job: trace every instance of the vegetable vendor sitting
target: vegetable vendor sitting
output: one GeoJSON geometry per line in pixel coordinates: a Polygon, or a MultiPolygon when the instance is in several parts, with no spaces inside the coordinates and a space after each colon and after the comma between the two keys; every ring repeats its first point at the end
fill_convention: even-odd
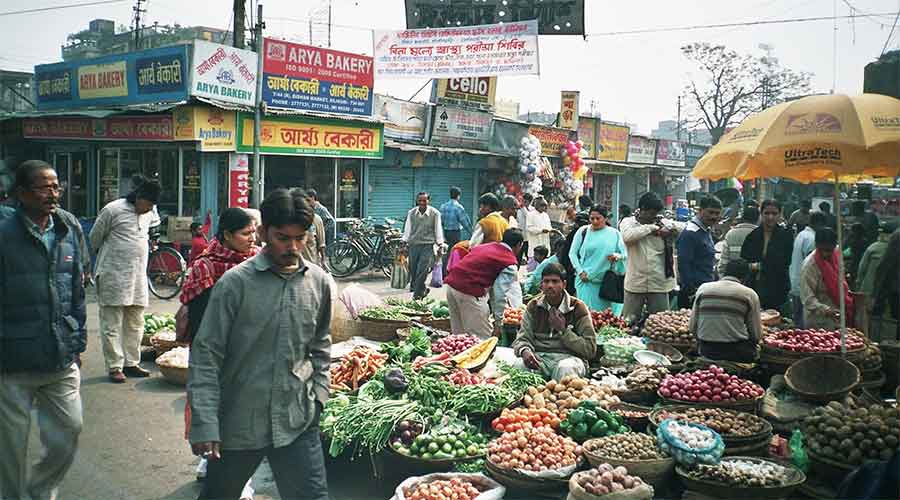
{"type": "Polygon", "coordinates": [[[546,266],[541,273],[541,294],[528,304],[518,336],[511,346],[517,357],[515,365],[519,368],[526,368],[558,381],[567,375],[583,377],[587,374],[588,360],[595,357],[597,349],[595,333],[589,309],[582,301],[567,293],[565,287],[565,270],[559,263],[553,263],[546,266]]]}

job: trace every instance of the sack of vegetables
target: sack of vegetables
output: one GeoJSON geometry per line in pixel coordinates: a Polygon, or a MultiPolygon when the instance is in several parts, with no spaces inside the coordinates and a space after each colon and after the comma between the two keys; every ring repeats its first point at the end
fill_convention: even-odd
{"type": "Polygon", "coordinates": [[[427,475],[407,478],[396,488],[394,497],[390,500],[434,500],[443,499],[476,500],[503,500],[507,488],[482,474],[446,473],[435,473],[427,475]]]}
{"type": "Polygon", "coordinates": [[[560,422],[559,427],[562,434],[570,437],[578,442],[583,442],[589,439],[602,437],[631,431],[625,424],[624,420],[620,415],[606,410],[601,407],[594,400],[585,400],[567,414],[566,418],[560,422]]]}
{"type": "Polygon", "coordinates": [[[662,450],[672,456],[678,464],[690,467],[698,464],[717,465],[721,459],[724,449],[724,443],[720,435],[708,427],[699,424],[671,419],[665,419],[657,429],[657,439],[662,450]]]}

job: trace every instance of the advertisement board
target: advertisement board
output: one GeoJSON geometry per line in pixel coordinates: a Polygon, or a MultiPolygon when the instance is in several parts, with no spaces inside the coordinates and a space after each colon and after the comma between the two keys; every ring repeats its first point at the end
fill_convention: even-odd
{"type": "Polygon", "coordinates": [[[267,38],[264,44],[262,99],[268,107],[364,116],[371,116],[374,91],[373,57],[267,38]]]}
{"type": "Polygon", "coordinates": [[[428,107],[424,104],[407,101],[381,95],[376,95],[374,105],[374,118],[384,122],[384,135],[388,138],[418,141],[424,141],[428,107]]]}
{"type": "Polygon", "coordinates": [[[476,26],[413,30],[374,30],[375,75],[379,78],[455,78],[488,76],[539,75],[537,21],[519,22],[476,26]]]}
{"type": "Polygon", "coordinates": [[[541,144],[541,155],[551,157],[559,157],[561,150],[569,138],[569,131],[557,128],[535,125],[530,125],[528,131],[529,134],[534,136],[540,140],[541,144]]]}
{"type": "Polygon", "coordinates": [[[700,158],[704,156],[709,149],[709,147],[707,146],[691,144],[685,144],[685,153],[686,165],[688,168],[692,168],[696,165],[700,158]]]}
{"type": "Polygon", "coordinates": [[[200,151],[214,152],[219,151],[234,151],[236,146],[236,112],[229,110],[204,106],[181,106],[172,111],[175,129],[175,140],[186,140],[199,141],[200,151]]]}
{"type": "Polygon", "coordinates": [[[113,140],[166,141],[172,141],[174,137],[174,127],[171,115],[143,115],[139,116],[112,116],[105,118],[67,117],[53,117],[27,118],[23,120],[23,137],[34,139],[80,139],[113,140]]]}
{"type": "Polygon", "coordinates": [[[487,150],[490,139],[490,133],[492,117],[490,113],[448,106],[435,106],[435,112],[430,144],[438,146],[443,146],[487,150]]]}
{"type": "Polygon", "coordinates": [[[685,155],[684,144],[680,142],[662,139],[658,139],[657,144],[656,163],[660,165],[681,167],[685,167],[685,155]]]}
{"type": "Polygon", "coordinates": [[[497,77],[469,77],[466,78],[435,79],[433,101],[438,104],[446,104],[459,105],[465,107],[494,108],[497,82],[497,77]]]}
{"type": "Polygon", "coordinates": [[[540,35],[584,35],[584,10],[585,0],[480,0],[474,1],[414,0],[405,0],[407,29],[417,29],[437,26],[454,25],[468,26],[537,19],[539,24],[540,35]]]}
{"type": "Polygon", "coordinates": [[[593,118],[583,116],[579,118],[578,127],[578,140],[581,140],[583,144],[582,148],[584,152],[583,157],[588,158],[597,158],[596,143],[597,127],[598,121],[594,118],[593,118]]]}
{"type": "Polygon", "coordinates": [[[172,46],[75,61],[70,61],[35,66],[35,97],[38,110],[66,108],[75,109],[87,107],[186,101],[189,79],[187,45],[172,46]]]}
{"type": "Polygon", "coordinates": [[[631,163],[648,164],[653,164],[655,160],[656,144],[656,140],[640,136],[631,135],[628,141],[628,150],[627,161],[631,163]]]}
{"type": "Polygon", "coordinates": [[[578,114],[579,110],[579,91],[561,91],[561,97],[558,127],[571,130],[577,130],[579,118],[578,114]]]}
{"type": "MultiPolygon", "coordinates": [[[[358,121],[329,119],[310,117],[279,116],[265,118],[261,125],[261,152],[269,154],[355,158],[383,158],[383,125],[358,121]]],[[[240,112],[238,118],[238,152],[249,153],[253,151],[253,114],[240,112]]]]}
{"type": "Polygon", "coordinates": [[[199,40],[195,40],[192,64],[191,95],[247,106],[255,106],[256,86],[257,54],[251,51],[199,40]]]}
{"type": "Polygon", "coordinates": [[[231,153],[229,157],[229,207],[249,208],[250,188],[249,159],[249,154],[231,153]]]}
{"type": "MultiPolygon", "coordinates": [[[[624,162],[628,158],[629,144],[629,134],[630,128],[627,126],[614,124],[606,122],[601,122],[599,134],[602,149],[596,158],[603,160],[624,162]]],[[[653,162],[651,157],[650,163],[653,162]]]]}

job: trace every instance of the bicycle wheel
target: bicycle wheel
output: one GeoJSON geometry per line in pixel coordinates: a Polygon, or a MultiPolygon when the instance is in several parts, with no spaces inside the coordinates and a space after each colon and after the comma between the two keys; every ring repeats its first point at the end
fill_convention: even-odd
{"type": "Polygon", "coordinates": [[[148,259],[147,273],[149,288],[152,294],[161,299],[171,299],[180,293],[186,274],[186,264],[183,258],[175,249],[168,247],[160,247],[151,253],[148,259]]]}
{"type": "Polygon", "coordinates": [[[379,254],[378,263],[379,261],[379,266],[386,277],[390,279],[392,275],[393,265],[404,244],[400,239],[393,239],[385,242],[379,254]]]}
{"type": "Polygon", "coordinates": [[[359,257],[357,248],[348,241],[344,240],[340,240],[327,247],[326,252],[326,257],[328,268],[333,276],[339,278],[347,277],[353,274],[357,269],[359,257]]]}

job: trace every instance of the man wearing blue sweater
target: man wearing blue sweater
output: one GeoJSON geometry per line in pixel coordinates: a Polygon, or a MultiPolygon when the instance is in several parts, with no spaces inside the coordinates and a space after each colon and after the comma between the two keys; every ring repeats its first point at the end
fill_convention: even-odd
{"type": "Polygon", "coordinates": [[[714,241],[711,232],[712,227],[720,220],[722,209],[721,201],[714,197],[706,197],[700,201],[698,214],[688,222],[684,230],[680,235],[676,244],[679,291],[678,300],[680,308],[692,308],[694,296],[697,290],[702,284],[716,280],[715,267],[716,263],[714,241]]]}

